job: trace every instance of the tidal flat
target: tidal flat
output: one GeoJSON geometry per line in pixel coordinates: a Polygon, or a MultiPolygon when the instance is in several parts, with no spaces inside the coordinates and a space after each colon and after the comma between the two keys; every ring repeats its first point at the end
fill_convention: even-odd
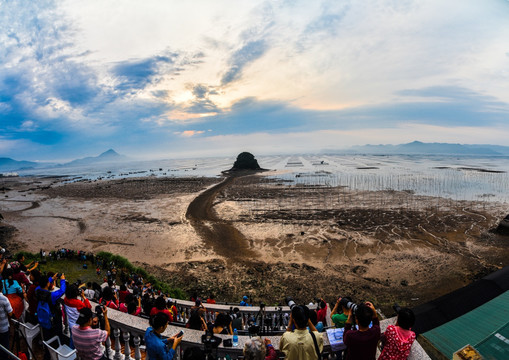
{"type": "Polygon", "coordinates": [[[287,294],[306,303],[319,296],[331,302],[339,296],[349,295],[356,301],[371,300],[388,313],[394,301],[413,307],[454,290],[509,263],[509,239],[492,232],[507,211],[505,203],[453,199],[415,194],[411,191],[352,190],[348,187],[288,182],[266,173],[224,177],[151,177],[70,182],[60,177],[22,177],[1,179],[2,243],[13,251],[21,249],[36,252],[42,249],[51,250],[62,247],[95,252],[108,251],[125,257],[175,286],[204,297],[213,292],[218,300],[234,302],[246,294],[256,303],[278,304],[287,294]]]}

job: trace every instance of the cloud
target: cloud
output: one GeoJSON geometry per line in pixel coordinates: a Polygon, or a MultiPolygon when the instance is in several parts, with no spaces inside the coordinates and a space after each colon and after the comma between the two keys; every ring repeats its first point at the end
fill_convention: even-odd
{"type": "Polygon", "coordinates": [[[398,99],[390,103],[358,106],[337,110],[318,110],[302,109],[284,101],[264,101],[251,97],[236,101],[226,112],[202,119],[195,119],[197,123],[201,123],[214,130],[214,134],[242,134],[263,131],[274,133],[315,131],[320,130],[350,130],[366,128],[392,128],[404,124],[419,123],[440,126],[456,127],[463,126],[479,127],[490,126],[497,126],[505,123],[509,112],[509,104],[466,88],[450,86],[440,86],[418,89],[409,89],[398,92],[398,99]]]}
{"type": "Polygon", "coordinates": [[[200,130],[201,131],[191,130],[184,130],[186,131],[178,132],[173,133],[175,134],[184,137],[192,137],[201,134],[202,134],[206,131],[200,130]]]}
{"type": "Polygon", "coordinates": [[[204,99],[209,92],[209,87],[203,84],[198,84],[194,86],[192,90],[193,95],[198,99],[204,99]]]}
{"type": "Polygon", "coordinates": [[[144,88],[155,80],[157,76],[163,73],[168,73],[171,68],[169,65],[173,65],[178,54],[169,54],[162,56],[156,56],[146,59],[140,59],[120,62],[112,68],[112,72],[117,78],[117,88],[124,91],[135,90],[139,90],[144,88]]]}
{"type": "Polygon", "coordinates": [[[29,120],[25,120],[21,125],[21,130],[24,131],[35,131],[37,128],[36,124],[33,121],[29,120]]]}
{"type": "Polygon", "coordinates": [[[237,80],[241,77],[243,69],[248,65],[261,57],[266,52],[268,48],[267,43],[263,40],[254,40],[246,43],[239,49],[234,52],[230,58],[229,63],[229,67],[223,75],[221,81],[222,86],[227,85],[237,80]]]}
{"type": "MultiPolygon", "coordinates": [[[[0,69],[0,131],[5,141],[21,141],[36,154],[55,154],[117,144],[138,149],[170,147],[182,151],[194,141],[220,136],[260,139],[265,133],[272,139],[286,139],[300,149],[304,147],[306,134],[353,133],[368,129],[387,129],[378,133],[391,139],[390,130],[406,131],[404,125],[430,126],[438,131],[464,128],[493,129],[507,123],[509,98],[507,94],[507,48],[509,7],[506,2],[479,2],[472,0],[388,1],[370,0],[362,4],[352,1],[273,1],[200,3],[201,13],[195,13],[196,4],[173,2],[150,2],[155,10],[148,12],[136,1],[127,2],[122,9],[96,0],[63,2],[43,0],[35,2],[3,2],[0,14],[0,69]]],[[[219,140],[214,146],[224,146],[219,140]]]]}

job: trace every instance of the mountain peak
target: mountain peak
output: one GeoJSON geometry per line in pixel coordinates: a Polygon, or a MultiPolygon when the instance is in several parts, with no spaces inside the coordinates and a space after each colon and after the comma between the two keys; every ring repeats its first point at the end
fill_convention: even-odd
{"type": "Polygon", "coordinates": [[[116,157],[120,156],[115,150],[111,149],[109,149],[98,156],[99,158],[108,157],[116,157]]]}

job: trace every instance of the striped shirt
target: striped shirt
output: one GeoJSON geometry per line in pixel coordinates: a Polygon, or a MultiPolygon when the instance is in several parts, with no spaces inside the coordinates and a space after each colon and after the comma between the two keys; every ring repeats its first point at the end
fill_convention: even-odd
{"type": "Polygon", "coordinates": [[[108,335],[105,330],[98,329],[94,329],[90,327],[82,328],[81,329],[79,325],[75,325],[72,329],[72,336],[75,348],[77,351],[78,355],[81,360],[96,360],[100,359],[103,355],[103,349],[100,343],[106,341],[108,335]]]}
{"type": "Polygon", "coordinates": [[[5,333],[9,331],[9,325],[8,314],[12,313],[13,311],[12,307],[7,297],[0,293],[0,333],[5,333]]]}

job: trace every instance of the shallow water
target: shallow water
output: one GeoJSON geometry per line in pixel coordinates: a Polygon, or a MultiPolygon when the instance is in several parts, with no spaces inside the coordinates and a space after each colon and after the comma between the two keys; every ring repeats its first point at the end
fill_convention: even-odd
{"type": "MultiPolygon", "coordinates": [[[[430,156],[420,155],[390,155],[384,156],[364,155],[296,155],[292,156],[268,156],[258,157],[260,167],[276,171],[265,173],[270,178],[284,180],[287,185],[306,186],[317,185],[325,187],[345,186],[350,189],[375,191],[386,190],[410,191],[416,194],[451,198],[457,200],[473,200],[509,203],[509,157],[430,156]]],[[[96,164],[92,166],[60,167],[19,171],[20,176],[36,175],[59,176],[67,176],[74,181],[82,179],[113,179],[148,176],[165,177],[213,177],[221,175],[221,171],[229,169],[235,161],[234,157],[185,159],[129,162],[111,164],[96,164]]]]}

